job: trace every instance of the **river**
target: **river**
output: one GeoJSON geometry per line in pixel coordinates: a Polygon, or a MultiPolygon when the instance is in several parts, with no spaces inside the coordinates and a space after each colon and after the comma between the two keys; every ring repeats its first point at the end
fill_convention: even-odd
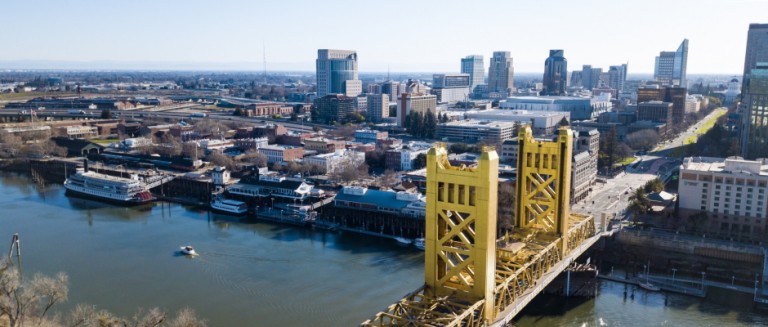
{"type": "MultiPolygon", "coordinates": [[[[9,244],[12,233],[20,233],[23,274],[66,272],[70,278],[70,300],[58,309],[65,311],[81,303],[92,304],[122,316],[130,316],[139,308],[159,307],[171,312],[187,307],[192,308],[212,326],[356,326],[423,283],[423,252],[411,247],[401,247],[391,240],[345,233],[338,234],[258,221],[242,220],[180,205],[160,202],[138,207],[118,207],[93,201],[65,196],[63,187],[52,185],[38,188],[23,176],[0,173],[0,245],[9,244]],[[179,245],[194,245],[200,255],[191,259],[178,254],[179,245]]],[[[634,298],[623,299],[624,285],[604,281],[596,299],[580,300],[540,297],[515,323],[519,326],[733,326],[768,324],[767,317],[751,312],[749,303],[733,302],[715,304],[688,297],[636,290],[634,298]]]]}

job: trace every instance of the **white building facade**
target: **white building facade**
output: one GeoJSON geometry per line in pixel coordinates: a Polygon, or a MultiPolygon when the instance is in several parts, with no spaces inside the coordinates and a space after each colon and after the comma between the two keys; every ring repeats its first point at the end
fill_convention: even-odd
{"type": "Polygon", "coordinates": [[[738,157],[726,158],[690,157],[685,159],[680,168],[679,197],[679,204],[681,215],[686,216],[703,213],[707,215],[707,231],[722,236],[741,239],[760,239],[764,237],[766,229],[766,216],[768,212],[768,162],[764,159],[754,160],[745,160],[738,157]]]}

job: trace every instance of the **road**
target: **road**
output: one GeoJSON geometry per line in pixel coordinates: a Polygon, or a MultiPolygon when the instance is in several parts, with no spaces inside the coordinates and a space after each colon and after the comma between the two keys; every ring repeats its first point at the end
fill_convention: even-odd
{"type": "MultiPolygon", "coordinates": [[[[215,112],[207,112],[208,116],[204,118],[190,117],[193,112],[206,112],[200,110],[182,112],[158,111],[153,109],[149,110],[112,110],[113,113],[119,114],[118,118],[129,119],[156,118],[166,118],[193,121],[204,119],[208,119],[220,121],[233,121],[250,123],[255,124],[268,122],[284,125],[287,129],[306,131],[312,131],[315,124],[307,123],[297,123],[282,119],[275,119],[264,117],[245,117],[233,116],[231,112],[227,111],[215,112]]],[[[100,117],[102,110],[81,109],[85,114],[70,113],[69,110],[56,109],[50,110],[35,110],[36,116],[40,118],[45,116],[96,119],[100,117]]],[[[5,109],[0,111],[0,116],[30,116],[32,109],[5,109]]],[[[323,129],[333,129],[333,126],[322,125],[323,129]]]]}
{"type": "Polygon", "coordinates": [[[709,114],[701,120],[682,133],[675,137],[673,140],[662,143],[655,151],[657,154],[666,155],[675,148],[683,146],[686,139],[692,136],[697,135],[695,131],[705,123],[708,120],[715,116],[719,110],[728,110],[724,107],[722,107],[714,110],[709,114]]]}
{"type": "Polygon", "coordinates": [[[698,123],[694,124],[687,130],[676,137],[672,141],[663,143],[657,151],[638,156],[634,164],[629,165],[626,170],[614,178],[606,179],[604,183],[597,183],[593,188],[593,192],[584,200],[571,206],[573,212],[594,215],[599,229],[601,222],[601,214],[605,213],[609,220],[613,217],[621,218],[625,216],[629,202],[628,198],[636,188],[641,187],[650,180],[668,173],[672,171],[681,163],[681,159],[667,157],[672,149],[682,146],[685,139],[695,134],[695,132],[703,123],[714,115],[715,110],[698,123]]]}

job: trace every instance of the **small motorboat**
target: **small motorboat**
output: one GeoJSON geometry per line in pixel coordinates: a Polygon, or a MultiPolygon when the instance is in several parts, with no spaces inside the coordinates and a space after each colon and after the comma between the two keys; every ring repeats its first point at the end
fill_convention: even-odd
{"type": "Polygon", "coordinates": [[[642,288],[649,291],[660,291],[660,288],[657,286],[647,282],[640,282],[638,285],[642,288]]]}
{"type": "Polygon", "coordinates": [[[398,244],[406,245],[410,245],[412,242],[412,240],[404,237],[397,237],[393,238],[398,242],[398,244]]]}
{"type": "Polygon", "coordinates": [[[188,245],[186,246],[184,246],[180,247],[180,252],[185,255],[192,256],[198,255],[197,254],[193,247],[188,245]]]}
{"type": "Polygon", "coordinates": [[[417,238],[413,241],[413,245],[419,249],[421,250],[425,250],[426,245],[425,244],[425,239],[423,238],[417,238]]]}

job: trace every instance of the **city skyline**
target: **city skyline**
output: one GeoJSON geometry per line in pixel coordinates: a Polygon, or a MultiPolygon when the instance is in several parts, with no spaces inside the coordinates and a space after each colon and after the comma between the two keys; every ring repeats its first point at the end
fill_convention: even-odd
{"type": "Polygon", "coordinates": [[[688,74],[739,74],[743,69],[747,30],[750,23],[761,23],[764,2],[757,0],[737,0],[726,3],[711,1],[631,1],[619,3],[599,0],[576,3],[554,0],[529,3],[478,1],[469,6],[430,1],[415,3],[396,0],[388,3],[392,14],[370,18],[371,9],[363,6],[346,8],[341,1],[286,3],[281,2],[255,3],[225,0],[213,4],[202,1],[176,1],[156,2],[141,0],[128,3],[105,3],[89,0],[62,3],[47,1],[33,3],[17,2],[6,4],[5,26],[17,26],[14,33],[0,34],[0,69],[79,69],[220,70],[262,71],[265,53],[268,71],[313,71],[317,49],[349,49],[359,53],[359,72],[460,72],[460,59],[475,53],[490,59],[494,51],[510,51],[518,73],[542,73],[549,49],[564,49],[572,68],[587,65],[606,69],[611,65],[629,62],[631,73],[653,73],[655,56],[661,51],[675,48],[682,39],[690,39],[688,74]],[[465,22],[447,17],[483,17],[465,22]],[[596,18],[573,21],[574,16],[596,18]],[[395,10],[405,5],[410,10],[395,10]]]}

